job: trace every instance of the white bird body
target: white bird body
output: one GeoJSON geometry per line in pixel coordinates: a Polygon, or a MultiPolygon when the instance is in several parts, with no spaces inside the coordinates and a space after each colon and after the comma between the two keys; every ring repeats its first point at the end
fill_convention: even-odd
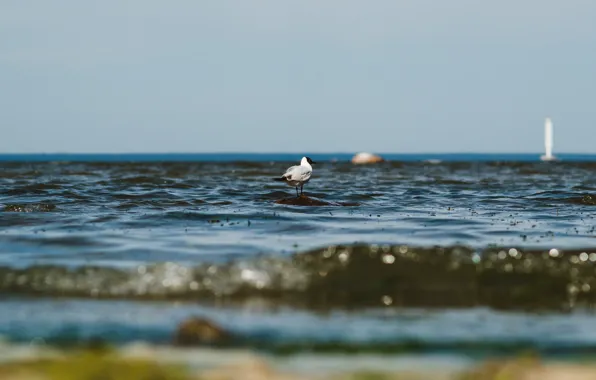
{"type": "Polygon", "coordinates": [[[285,172],[278,180],[286,182],[287,186],[295,187],[298,195],[298,187],[302,188],[301,189],[301,193],[304,185],[310,180],[312,173],[313,167],[310,165],[315,163],[308,157],[303,157],[301,161],[300,165],[290,166],[285,172]]]}

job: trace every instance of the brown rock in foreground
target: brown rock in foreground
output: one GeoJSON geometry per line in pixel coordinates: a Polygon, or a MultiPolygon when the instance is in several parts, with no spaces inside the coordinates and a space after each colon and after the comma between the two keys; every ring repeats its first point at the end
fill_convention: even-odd
{"type": "Polygon", "coordinates": [[[216,324],[206,319],[199,317],[193,317],[184,321],[179,325],[175,334],[173,344],[179,346],[200,346],[204,345],[215,346],[222,346],[230,343],[232,339],[232,335],[216,324]]]}
{"type": "Polygon", "coordinates": [[[363,152],[364,153],[359,153],[354,156],[351,161],[354,164],[372,164],[386,161],[381,157],[377,155],[369,153],[363,152]]]}

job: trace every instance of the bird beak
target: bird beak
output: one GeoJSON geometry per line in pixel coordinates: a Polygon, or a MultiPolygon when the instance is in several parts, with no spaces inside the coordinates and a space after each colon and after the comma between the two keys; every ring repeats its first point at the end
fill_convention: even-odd
{"type": "Polygon", "coordinates": [[[317,162],[313,161],[311,161],[311,164],[317,164],[317,162]]]}

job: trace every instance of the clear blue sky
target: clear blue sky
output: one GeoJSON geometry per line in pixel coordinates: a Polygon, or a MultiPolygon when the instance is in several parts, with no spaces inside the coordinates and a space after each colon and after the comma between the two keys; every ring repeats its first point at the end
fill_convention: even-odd
{"type": "Polygon", "coordinates": [[[0,10],[0,152],[339,152],[542,152],[544,117],[551,116],[555,127],[555,152],[596,152],[596,1],[592,0],[386,0],[364,1],[342,0],[157,0],[50,1],[2,0],[0,10]]]}

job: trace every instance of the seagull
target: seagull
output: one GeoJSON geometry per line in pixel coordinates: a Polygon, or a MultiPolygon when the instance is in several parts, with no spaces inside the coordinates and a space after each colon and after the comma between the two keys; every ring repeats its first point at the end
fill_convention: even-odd
{"type": "Polygon", "coordinates": [[[284,174],[280,177],[275,179],[278,181],[285,181],[288,185],[296,188],[297,197],[301,196],[303,192],[303,188],[304,184],[310,180],[312,172],[312,164],[317,164],[310,158],[305,156],[301,160],[300,165],[292,166],[288,168],[284,174]],[[298,187],[300,187],[300,195],[298,192],[298,187]]]}

